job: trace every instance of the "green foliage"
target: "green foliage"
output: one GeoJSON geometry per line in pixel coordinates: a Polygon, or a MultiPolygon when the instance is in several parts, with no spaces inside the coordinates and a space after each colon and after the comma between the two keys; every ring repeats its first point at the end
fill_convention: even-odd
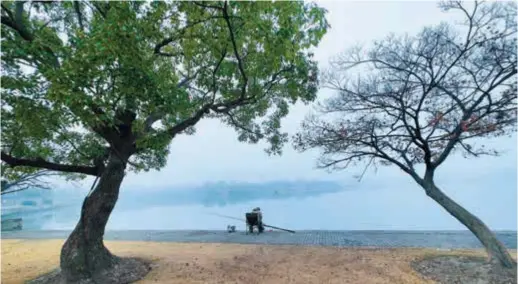
{"type": "Polygon", "coordinates": [[[101,156],[108,141],[96,130],[101,126],[117,126],[116,113],[121,110],[131,111],[137,116],[131,127],[137,138],[136,142],[138,150],[131,159],[131,169],[136,170],[159,169],[165,165],[170,140],[177,134],[171,130],[185,121],[193,121],[181,133],[192,134],[201,109],[210,109],[203,115],[219,118],[236,128],[240,140],[250,142],[266,139],[270,144],[269,153],[280,153],[286,135],[280,132],[280,119],[288,114],[288,106],[298,100],[309,102],[315,98],[317,89],[317,66],[309,50],[317,45],[328,28],[324,10],[313,4],[298,2],[150,2],[106,2],[92,1],[70,2],[4,2],[2,4],[2,150],[18,158],[40,158],[61,164],[93,165],[93,158],[101,156]],[[161,126],[146,130],[146,118],[158,113],[161,126]],[[182,84],[186,78],[190,79],[188,84],[182,84]]]}

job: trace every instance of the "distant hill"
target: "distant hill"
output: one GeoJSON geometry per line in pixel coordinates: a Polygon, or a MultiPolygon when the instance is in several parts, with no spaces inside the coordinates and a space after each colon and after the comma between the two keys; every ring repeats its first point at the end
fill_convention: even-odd
{"type": "Polygon", "coordinates": [[[128,207],[132,209],[151,206],[186,205],[222,206],[258,200],[273,200],[293,198],[303,198],[338,192],[343,190],[344,188],[336,182],[324,181],[273,181],[275,182],[257,183],[235,182],[222,182],[208,183],[198,187],[177,189],[172,188],[156,189],[152,191],[140,190],[123,191],[118,207],[122,209],[128,207]]]}

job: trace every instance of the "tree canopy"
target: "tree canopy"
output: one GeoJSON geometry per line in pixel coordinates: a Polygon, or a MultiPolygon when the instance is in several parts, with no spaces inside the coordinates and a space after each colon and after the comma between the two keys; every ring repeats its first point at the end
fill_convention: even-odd
{"type": "Polygon", "coordinates": [[[96,175],[108,148],[112,147],[130,130],[134,135],[134,153],[128,162],[132,171],[159,169],[165,165],[171,139],[180,134],[192,134],[196,123],[204,117],[218,118],[236,129],[240,141],[255,142],[264,139],[269,142],[268,153],[279,153],[288,136],[280,131],[280,119],[288,114],[288,105],[297,101],[309,102],[315,98],[318,84],[316,62],[312,59],[311,48],[316,46],[328,28],[324,9],[302,2],[200,2],[160,1],[142,2],[120,1],[95,1],[53,2],[35,1],[13,2],[3,1],[1,6],[2,60],[2,161],[10,165],[5,174],[34,171],[36,167],[83,175],[96,175]]]}
{"type": "Polygon", "coordinates": [[[316,148],[323,152],[319,163],[321,167],[340,169],[359,162],[369,161],[366,165],[395,165],[416,179],[415,165],[424,163],[431,174],[454,150],[473,156],[499,154],[493,149],[487,149],[479,138],[486,138],[512,134],[516,131],[517,98],[516,81],[517,68],[516,41],[516,3],[474,3],[474,10],[469,10],[459,2],[442,3],[443,10],[460,12],[466,20],[460,24],[460,29],[445,23],[425,28],[416,36],[402,36],[390,35],[385,39],[374,42],[367,50],[356,47],[334,58],[323,76],[324,85],[336,91],[336,95],[320,104],[317,110],[318,114],[309,116],[303,124],[303,130],[295,138],[295,146],[301,150],[316,148]]]}
{"type": "Polygon", "coordinates": [[[324,101],[319,108],[319,118],[315,114],[304,121],[301,132],[295,136],[295,147],[303,151],[314,148],[321,150],[319,166],[332,169],[343,169],[358,163],[366,163],[366,167],[395,165],[415,180],[424,190],[427,196],[434,200],[472,232],[486,248],[490,260],[499,262],[502,266],[516,269],[516,263],[505,247],[482,221],[444,193],[436,183],[434,176],[436,170],[455,150],[471,156],[498,155],[496,149],[486,149],[483,139],[516,133],[517,113],[517,55],[516,51],[517,23],[517,7],[515,2],[474,2],[472,8],[460,1],[441,2],[442,9],[451,12],[459,12],[464,19],[459,30],[445,23],[425,28],[416,36],[390,36],[383,40],[374,42],[367,50],[356,48],[335,58],[324,79],[326,85],[336,91],[336,95],[324,101]],[[424,164],[424,172],[420,172],[416,166],[424,164]]]}

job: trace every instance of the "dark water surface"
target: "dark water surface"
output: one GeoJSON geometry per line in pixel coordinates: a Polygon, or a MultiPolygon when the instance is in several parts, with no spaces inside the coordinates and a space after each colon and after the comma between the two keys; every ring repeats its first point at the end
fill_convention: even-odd
{"type": "MultiPolygon", "coordinates": [[[[315,231],[299,231],[294,234],[285,232],[273,231],[258,235],[247,235],[243,232],[228,233],[224,231],[206,231],[202,230],[176,231],[136,230],[132,231],[106,231],[105,240],[147,241],[166,242],[230,243],[251,244],[277,244],[334,246],[351,247],[424,247],[450,249],[457,248],[482,248],[480,242],[468,231],[315,231]]],[[[2,232],[1,239],[65,239],[71,231],[18,231],[16,232],[2,232]]],[[[495,232],[498,237],[508,249],[517,249],[517,232],[502,232],[495,232]]]]}

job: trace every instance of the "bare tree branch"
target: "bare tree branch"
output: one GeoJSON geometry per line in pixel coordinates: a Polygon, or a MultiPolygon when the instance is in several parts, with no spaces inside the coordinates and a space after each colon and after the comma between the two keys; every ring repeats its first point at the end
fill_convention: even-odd
{"type": "Polygon", "coordinates": [[[386,40],[377,42],[367,51],[356,48],[337,57],[325,75],[324,83],[338,94],[325,101],[319,110],[320,117],[313,116],[305,120],[302,132],[295,136],[294,146],[302,151],[316,147],[322,151],[320,166],[337,168],[346,167],[370,158],[380,161],[385,165],[396,165],[422,184],[422,180],[415,172],[414,165],[424,163],[427,169],[427,178],[456,150],[472,156],[493,155],[497,152],[475,146],[476,138],[501,136],[516,130],[517,81],[516,44],[517,28],[513,17],[516,7],[477,3],[470,12],[459,3],[450,3],[446,8],[461,10],[466,17],[467,32],[461,37],[448,25],[444,24],[431,28],[425,28],[417,37],[400,37],[390,36],[386,40]],[[355,71],[357,77],[352,81],[349,74],[355,71]]]}
{"type": "Polygon", "coordinates": [[[22,191],[31,188],[35,188],[50,189],[50,184],[46,181],[41,180],[41,178],[55,176],[59,174],[48,170],[42,170],[33,173],[29,173],[23,174],[15,180],[11,181],[6,180],[2,180],[2,184],[1,193],[2,195],[22,191]]]}

